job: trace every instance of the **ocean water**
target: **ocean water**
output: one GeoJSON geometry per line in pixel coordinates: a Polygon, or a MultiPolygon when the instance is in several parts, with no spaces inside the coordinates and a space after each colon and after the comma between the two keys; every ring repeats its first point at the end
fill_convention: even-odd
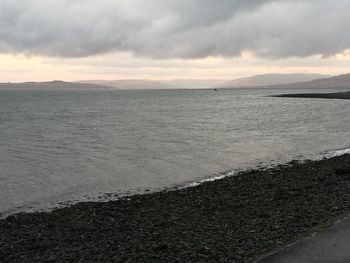
{"type": "MultiPolygon", "coordinates": [[[[247,90],[171,90],[137,91],[15,91],[0,90],[0,214],[29,210],[29,208],[48,207],[61,201],[94,199],[106,193],[129,194],[185,185],[232,171],[298,159],[317,158],[329,152],[350,148],[350,100],[272,98],[266,95],[295,92],[315,92],[315,90],[280,90],[251,89],[247,90]]],[[[318,92],[330,92],[323,89],[318,92]]]]}

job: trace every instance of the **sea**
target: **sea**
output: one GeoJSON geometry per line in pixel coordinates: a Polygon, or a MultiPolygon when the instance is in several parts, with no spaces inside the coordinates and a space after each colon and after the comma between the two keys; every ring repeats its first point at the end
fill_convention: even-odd
{"type": "Polygon", "coordinates": [[[107,200],[123,196],[186,186],[232,174],[241,170],[268,166],[293,160],[316,159],[350,151],[350,100],[276,98],[269,95],[288,93],[327,92],[343,91],[343,89],[311,89],[246,89],[198,90],[58,90],[0,90],[0,215],[6,215],[18,212],[46,209],[81,201],[107,200]]]}

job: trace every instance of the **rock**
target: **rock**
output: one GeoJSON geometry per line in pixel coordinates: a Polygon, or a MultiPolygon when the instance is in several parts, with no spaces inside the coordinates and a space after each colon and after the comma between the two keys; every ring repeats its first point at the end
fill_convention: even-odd
{"type": "Polygon", "coordinates": [[[158,252],[166,250],[168,248],[167,244],[160,244],[153,249],[155,252],[158,252]]]}
{"type": "Polygon", "coordinates": [[[350,168],[346,167],[348,168],[337,168],[335,169],[335,173],[338,175],[350,174],[350,168]]]}

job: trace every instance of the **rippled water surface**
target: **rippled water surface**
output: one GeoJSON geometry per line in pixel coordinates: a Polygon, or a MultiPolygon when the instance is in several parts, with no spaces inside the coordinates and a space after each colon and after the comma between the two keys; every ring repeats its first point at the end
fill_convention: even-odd
{"type": "Polygon", "coordinates": [[[296,158],[312,158],[330,150],[350,147],[350,123],[349,119],[350,101],[344,100],[274,98],[265,96],[271,94],[297,92],[292,90],[226,90],[222,91],[204,90],[137,91],[9,91],[1,90],[0,98],[0,212],[6,212],[31,206],[44,206],[51,202],[79,199],[86,195],[94,197],[107,192],[123,193],[129,191],[133,193],[147,189],[157,189],[197,181],[225,171],[256,166],[260,163],[283,162],[296,158]]]}

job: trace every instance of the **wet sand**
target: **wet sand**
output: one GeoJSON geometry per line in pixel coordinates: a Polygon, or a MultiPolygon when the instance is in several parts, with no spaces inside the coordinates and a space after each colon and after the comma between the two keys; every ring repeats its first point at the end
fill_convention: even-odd
{"type": "Polygon", "coordinates": [[[350,154],[317,161],[294,162],[272,168],[245,171],[213,182],[207,182],[195,187],[135,196],[105,203],[79,203],[70,207],[58,209],[51,212],[17,214],[0,221],[0,258],[5,262],[234,262],[244,262],[289,243],[316,227],[329,222],[350,210],[350,154]]]}

